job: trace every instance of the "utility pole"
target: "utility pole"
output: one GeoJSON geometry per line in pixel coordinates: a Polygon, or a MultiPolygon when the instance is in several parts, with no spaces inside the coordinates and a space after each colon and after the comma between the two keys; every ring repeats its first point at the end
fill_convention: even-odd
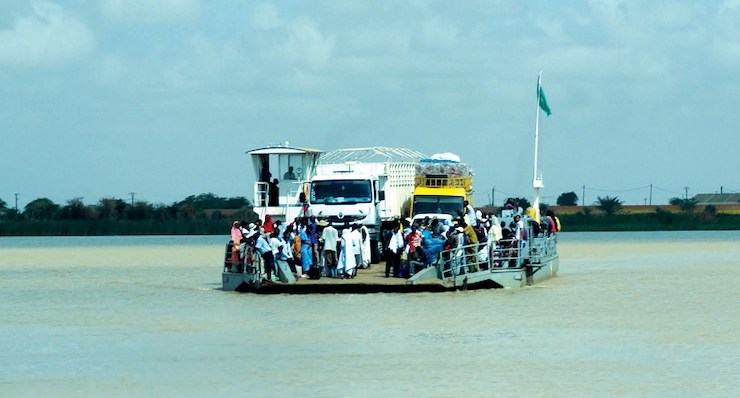
{"type": "Polygon", "coordinates": [[[684,199],[687,200],[688,198],[688,191],[689,187],[684,187],[685,192],[685,196],[684,199]]]}
{"type": "Polygon", "coordinates": [[[131,204],[132,208],[134,206],[135,192],[130,192],[131,198],[131,204]]]}
{"type": "Polygon", "coordinates": [[[650,184],[649,199],[649,204],[652,205],[652,198],[653,188],[653,184],[650,184]]]}
{"type": "Polygon", "coordinates": [[[15,195],[15,210],[17,214],[18,212],[18,199],[20,194],[18,193],[13,194],[15,195]]]}
{"type": "Polygon", "coordinates": [[[586,189],[585,185],[583,185],[582,190],[582,207],[585,207],[585,187],[586,189]]]}
{"type": "Polygon", "coordinates": [[[495,186],[492,187],[491,198],[491,206],[494,207],[495,205],[495,186]]]}

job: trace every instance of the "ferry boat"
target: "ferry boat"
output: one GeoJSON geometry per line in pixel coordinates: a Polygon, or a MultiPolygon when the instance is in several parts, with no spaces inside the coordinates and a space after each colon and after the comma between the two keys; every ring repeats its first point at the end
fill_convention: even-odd
{"type": "Polygon", "coordinates": [[[227,250],[222,277],[223,290],[265,294],[288,293],[389,293],[434,292],[499,288],[519,288],[539,283],[555,276],[559,268],[559,257],[557,251],[557,237],[552,235],[547,237],[535,237],[530,239],[528,247],[520,250],[497,247],[490,247],[491,255],[484,259],[480,259],[478,245],[470,245],[442,251],[436,262],[426,266],[420,263],[413,265],[422,269],[408,278],[384,277],[385,266],[381,264],[373,265],[365,269],[359,269],[353,279],[338,279],[323,277],[316,279],[302,278],[297,280],[289,269],[280,267],[277,271],[279,281],[266,280],[261,257],[255,252],[251,250],[238,266],[230,261],[230,249],[227,250]]]}
{"type": "MultiPolygon", "coordinates": [[[[529,216],[516,210],[503,210],[498,219],[507,225],[519,214],[530,238],[525,241],[505,240],[444,249],[429,264],[413,261],[409,263],[410,275],[406,277],[385,277],[385,264],[374,264],[358,271],[351,279],[326,278],[323,271],[318,279],[299,278],[286,266],[276,266],[274,279],[267,280],[261,256],[254,248],[254,236],[239,245],[239,253],[235,254],[236,247],[231,241],[226,246],[222,276],[222,290],[265,294],[286,293],[355,293],[444,291],[501,288],[518,288],[539,283],[556,275],[559,268],[556,233],[540,232],[532,224],[540,222],[538,210],[529,216]]],[[[323,152],[315,149],[292,147],[286,143],[249,151],[255,169],[254,210],[263,220],[266,214],[277,220],[290,221],[297,217],[307,216],[311,177],[323,152]],[[284,187],[276,186],[277,195],[270,201],[270,184],[264,182],[264,169],[268,163],[275,165],[272,170],[281,176],[283,171],[297,173],[295,180],[283,180],[284,187]]],[[[542,185],[541,179],[535,178],[535,204],[539,203],[539,189],[542,185]]],[[[333,219],[322,221],[337,222],[337,228],[345,224],[333,219]]],[[[384,240],[380,239],[378,244],[382,247],[384,240]]]]}

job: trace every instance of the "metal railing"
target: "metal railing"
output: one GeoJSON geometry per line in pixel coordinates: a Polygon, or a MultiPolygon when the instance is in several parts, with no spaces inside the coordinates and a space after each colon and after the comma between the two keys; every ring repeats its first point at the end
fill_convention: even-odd
{"type": "Polygon", "coordinates": [[[530,240],[529,256],[531,263],[538,264],[551,257],[557,255],[557,234],[552,234],[546,237],[537,237],[530,240]]]}
{"type": "Polygon", "coordinates": [[[445,280],[454,279],[482,271],[493,272],[500,269],[517,268],[528,266],[539,266],[557,254],[557,239],[555,235],[533,238],[527,241],[503,240],[494,244],[484,243],[472,244],[441,251],[439,260],[435,263],[441,279],[445,280]]]}
{"type": "Polygon", "coordinates": [[[254,195],[254,207],[266,207],[267,205],[269,189],[269,184],[265,182],[255,182],[254,195]]]}
{"type": "Polygon", "coordinates": [[[230,241],[226,247],[224,266],[224,271],[228,272],[252,274],[261,276],[263,274],[264,270],[262,262],[262,257],[256,249],[255,247],[247,243],[243,242],[240,245],[238,261],[234,262],[233,259],[233,242],[230,241]]]}
{"type": "Polygon", "coordinates": [[[428,187],[432,187],[436,188],[439,187],[462,188],[468,190],[472,189],[472,179],[468,176],[463,177],[461,176],[448,176],[444,177],[426,176],[415,176],[415,186],[428,187]]]}

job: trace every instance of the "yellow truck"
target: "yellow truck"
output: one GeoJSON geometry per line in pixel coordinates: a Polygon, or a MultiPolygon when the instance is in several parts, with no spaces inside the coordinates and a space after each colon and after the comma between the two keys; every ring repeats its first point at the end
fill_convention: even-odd
{"type": "Polygon", "coordinates": [[[427,159],[423,159],[417,164],[410,210],[412,220],[415,221],[427,217],[431,218],[436,217],[441,220],[451,220],[457,217],[460,212],[464,212],[464,202],[468,201],[473,206],[473,188],[472,181],[473,171],[465,164],[460,162],[456,156],[451,154],[434,155],[427,159]]]}

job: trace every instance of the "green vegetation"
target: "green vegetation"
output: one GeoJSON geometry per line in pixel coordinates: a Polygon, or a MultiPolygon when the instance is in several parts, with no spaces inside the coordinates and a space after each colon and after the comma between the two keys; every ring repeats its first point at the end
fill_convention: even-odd
{"type": "MultiPolygon", "coordinates": [[[[223,198],[210,193],[198,194],[168,205],[156,204],[139,201],[132,204],[120,199],[103,198],[93,205],[85,205],[80,197],[72,199],[62,206],[46,198],[35,199],[28,204],[18,213],[0,198],[0,236],[28,236],[61,235],[89,236],[98,235],[164,235],[227,234],[232,220],[236,219],[251,222],[257,219],[251,203],[243,197],[223,198]]],[[[564,231],[646,231],[669,230],[740,230],[740,213],[719,212],[715,206],[709,205],[702,208],[692,199],[672,199],[670,203],[679,209],[671,211],[656,206],[653,211],[644,210],[638,213],[623,210],[621,199],[608,197],[599,197],[594,208],[585,207],[576,213],[559,213],[556,207],[552,208],[561,220],[564,231]]],[[[531,204],[524,198],[508,198],[512,202],[526,209],[531,204]]],[[[549,206],[542,204],[540,213],[545,214],[549,206]]],[[[568,194],[567,200],[574,198],[568,194]]]]}
{"type": "MultiPolygon", "coordinates": [[[[672,198],[669,202],[671,206],[658,206],[654,207],[642,206],[623,206],[623,202],[618,197],[598,197],[593,207],[582,207],[578,212],[558,212],[556,207],[551,208],[560,219],[564,231],[650,231],[673,230],[740,230],[740,212],[725,208],[721,213],[714,205],[699,206],[695,198],[686,199],[672,198]]],[[[558,199],[558,206],[571,206],[571,200],[578,201],[574,193],[562,193],[558,199]]],[[[546,214],[549,205],[541,204],[540,209],[541,214],[546,214]]]]}
{"type": "Polygon", "coordinates": [[[696,200],[692,198],[688,199],[682,199],[673,197],[669,200],[669,204],[676,205],[680,207],[682,211],[688,212],[692,212],[695,208],[697,204],[696,200]]]}
{"type": "Polygon", "coordinates": [[[637,214],[625,212],[615,212],[608,216],[604,209],[600,212],[595,212],[586,207],[580,212],[572,214],[558,214],[564,231],[649,231],[672,230],[740,230],[740,215],[718,213],[716,208],[710,205],[705,207],[703,211],[697,212],[690,211],[672,212],[656,207],[654,212],[637,214]]]}
{"type": "Polygon", "coordinates": [[[232,220],[255,221],[257,217],[250,202],[242,197],[225,198],[209,193],[190,196],[181,201],[167,205],[159,204],[155,205],[142,201],[137,201],[132,204],[120,199],[104,198],[94,205],[85,205],[80,197],[72,199],[62,206],[46,198],[35,199],[26,205],[22,212],[7,208],[7,203],[0,199],[0,236],[26,235],[30,236],[41,235],[107,235],[178,234],[227,234],[232,220]]]}
{"type": "Polygon", "coordinates": [[[575,192],[570,191],[572,192],[563,193],[557,198],[557,202],[556,202],[558,206],[575,206],[577,205],[578,197],[575,193],[575,192]]]}
{"type": "Polygon", "coordinates": [[[604,212],[607,217],[611,217],[617,212],[622,209],[622,201],[615,197],[607,196],[603,198],[601,197],[597,197],[596,205],[598,205],[600,209],[604,212]]]}

